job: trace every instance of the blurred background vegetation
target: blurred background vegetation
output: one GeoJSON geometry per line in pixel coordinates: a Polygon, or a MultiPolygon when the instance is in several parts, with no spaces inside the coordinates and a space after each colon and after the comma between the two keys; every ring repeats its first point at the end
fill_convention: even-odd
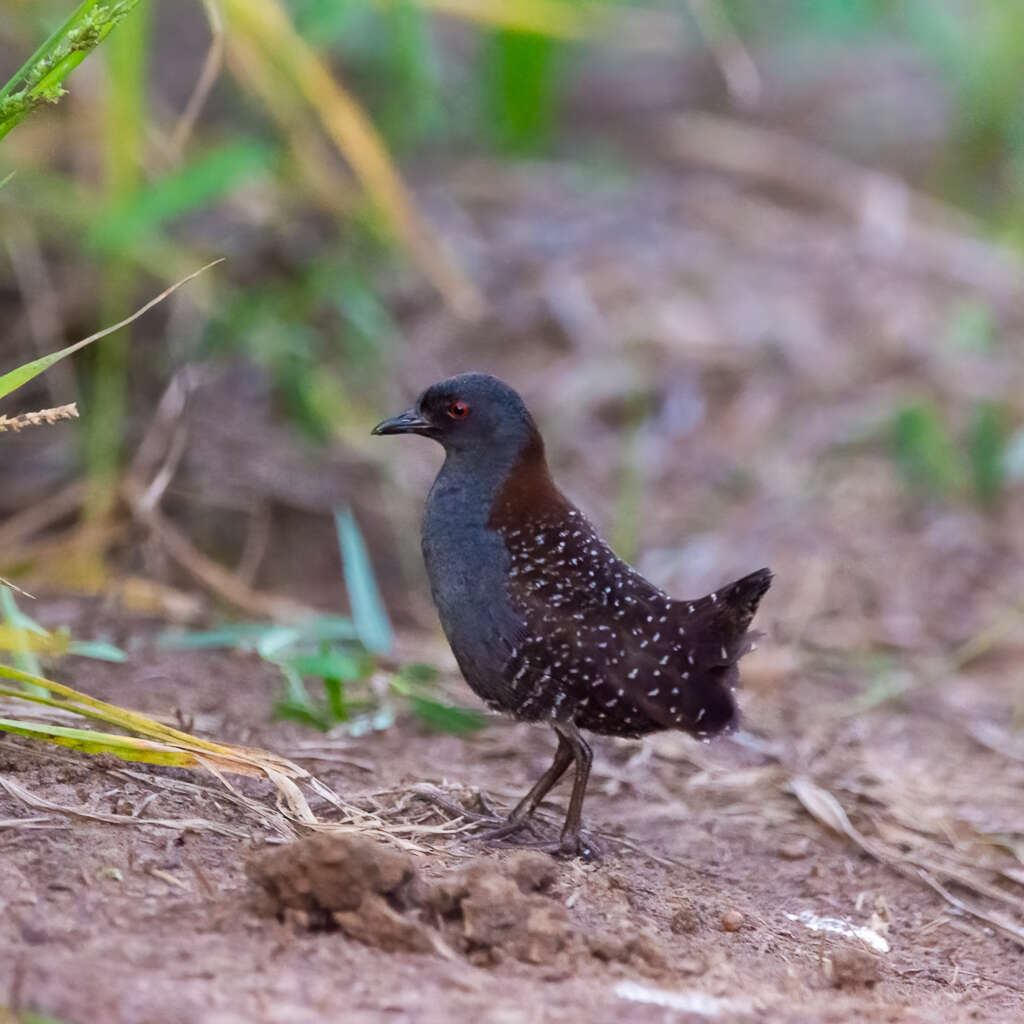
{"type": "MultiPolygon", "coordinates": [[[[1024,591],[1021,486],[1024,470],[1021,247],[1024,243],[1024,18],[1004,0],[691,0],[621,4],[606,0],[138,0],[111,33],[68,77],[60,103],[42,103],[0,143],[3,254],[1,372],[121,318],[162,287],[217,256],[227,260],[142,320],[20,390],[5,413],[79,400],[82,422],[0,437],[0,573],[28,587],[97,593],[132,610],[198,623],[215,607],[260,618],[346,606],[333,510],[351,505],[398,624],[435,628],[420,574],[416,517],[437,460],[415,444],[371,442],[367,430],[437,377],[471,368],[495,371],[522,389],[546,426],[560,478],[628,556],[666,588],[689,594],[767,561],[778,569],[781,633],[820,653],[890,649],[976,658],[1016,636],[1024,591]]],[[[0,29],[0,81],[5,81],[74,10],[69,2],[9,0],[0,29]]]]}

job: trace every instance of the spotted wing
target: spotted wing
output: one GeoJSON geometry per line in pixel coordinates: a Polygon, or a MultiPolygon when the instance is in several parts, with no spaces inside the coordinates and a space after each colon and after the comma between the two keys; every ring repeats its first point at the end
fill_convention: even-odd
{"type": "Polygon", "coordinates": [[[516,693],[522,718],[569,714],[584,728],[621,735],[637,735],[660,728],[679,728],[698,733],[719,731],[733,721],[735,708],[731,693],[737,679],[736,661],[751,647],[746,628],[771,575],[756,574],[695,602],[674,602],[618,558],[574,508],[566,515],[508,532],[505,538],[510,558],[508,586],[511,603],[522,615],[523,629],[508,657],[505,674],[516,693]]]}

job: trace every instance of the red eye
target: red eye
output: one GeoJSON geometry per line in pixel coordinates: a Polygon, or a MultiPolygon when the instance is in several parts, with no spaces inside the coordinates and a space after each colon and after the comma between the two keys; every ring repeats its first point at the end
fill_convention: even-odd
{"type": "Polygon", "coordinates": [[[452,418],[458,419],[465,418],[468,414],[470,410],[468,404],[460,400],[457,400],[450,403],[447,409],[447,414],[452,418]]]}

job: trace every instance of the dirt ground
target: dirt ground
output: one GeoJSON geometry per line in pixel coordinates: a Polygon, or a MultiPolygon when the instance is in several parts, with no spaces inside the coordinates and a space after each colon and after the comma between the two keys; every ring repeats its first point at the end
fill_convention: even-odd
{"type": "MultiPolygon", "coordinates": [[[[288,850],[210,776],[41,750],[15,739],[0,740],[0,996],[8,1005],[70,1022],[433,1021],[893,1021],[1011,1021],[1024,1015],[1024,949],[1003,930],[955,906],[954,900],[1012,924],[998,897],[1022,883],[1019,861],[1024,763],[973,739],[999,708],[998,674],[907,700],[904,706],[851,714],[851,694],[841,675],[790,675],[784,649],[770,644],[749,658],[744,706],[749,730],[707,746],[670,733],[645,742],[599,741],[585,818],[607,854],[599,865],[527,860],[525,892],[520,892],[522,854],[484,850],[467,834],[432,834],[453,817],[415,794],[430,782],[451,801],[473,807],[477,789],[505,808],[547,764],[553,742],[545,729],[501,721],[468,738],[425,734],[412,720],[359,739],[326,737],[267,719],[278,682],[261,662],[241,655],[139,651],[127,666],[74,663],[76,684],[100,697],[173,718],[223,739],[263,745],[302,762],[351,803],[373,810],[394,832],[381,860],[434,894],[381,904],[385,918],[339,925],[318,907],[269,898],[262,885],[288,850]],[[815,794],[833,794],[854,829],[897,865],[884,863],[808,811],[815,794]],[[468,867],[484,877],[453,912],[451,892],[468,867]],[[800,801],[792,791],[794,778],[816,787],[800,801]],[[437,887],[448,893],[447,920],[438,910],[437,887]],[[921,864],[952,900],[925,883],[921,864]]],[[[270,786],[233,779],[244,795],[272,804],[270,786]]],[[[556,832],[561,794],[547,808],[542,830],[556,832]]],[[[315,840],[339,845],[332,857],[344,860],[349,834],[315,840]]],[[[66,621],[77,606],[64,600],[49,610],[66,621]]],[[[366,880],[351,876],[356,904],[366,880]]]]}

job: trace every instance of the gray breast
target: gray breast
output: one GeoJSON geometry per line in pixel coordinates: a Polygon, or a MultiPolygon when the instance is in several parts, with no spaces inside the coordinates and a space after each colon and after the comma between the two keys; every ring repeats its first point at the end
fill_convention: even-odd
{"type": "Polygon", "coordinates": [[[504,670],[523,633],[524,623],[510,605],[505,588],[509,559],[503,539],[487,526],[485,515],[489,505],[481,501],[477,489],[461,475],[441,471],[428,498],[423,521],[422,549],[433,598],[444,631],[461,670],[470,686],[488,703],[503,710],[514,711],[514,696],[504,670]]]}

